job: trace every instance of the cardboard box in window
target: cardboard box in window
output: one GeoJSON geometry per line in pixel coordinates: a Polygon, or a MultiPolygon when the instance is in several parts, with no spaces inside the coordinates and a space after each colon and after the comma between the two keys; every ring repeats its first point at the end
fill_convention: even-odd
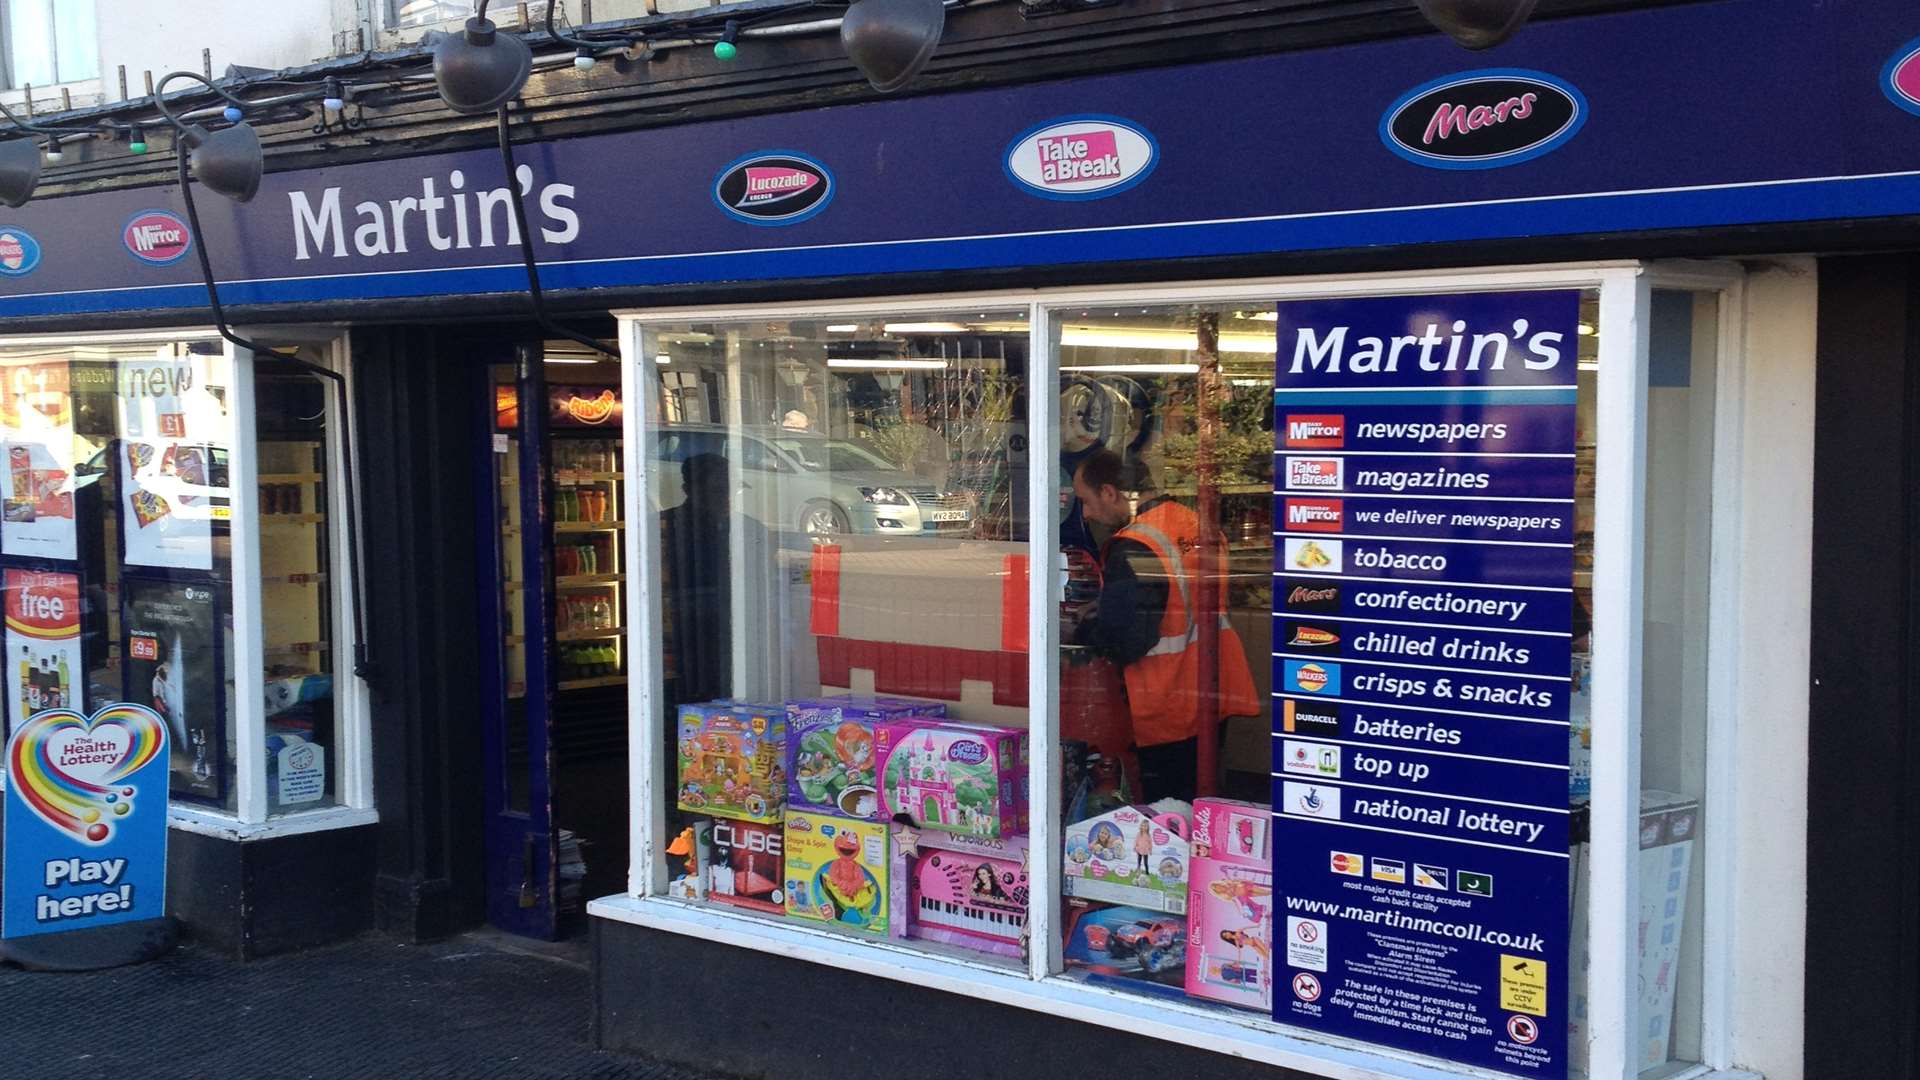
{"type": "Polygon", "coordinates": [[[678,806],[685,810],[722,817],[766,823],[780,822],[786,799],[786,713],[784,705],[768,706],[713,702],[680,706],[678,729],[678,806]]]}
{"type": "Polygon", "coordinates": [[[1000,838],[970,837],[924,831],[893,825],[892,918],[893,936],[938,942],[986,954],[1016,959],[1023,956],[1029,898],[1027,837],[1000,838]]]}
{"type": "Polygon", "coordinates": [[[1142,806],[1126,806],[1065,827],[1062,894],[1176,914],[1187,913],[1190,859],[1189,824],[1185,803],[1166,813],[1142,806]]]}
{"type": "Polygon", "coordinates": [[[785,910],[789,915],[831,923],[839,927],[884,935],[889,929],[889,885],[891,872],[887,828],[881,823],[790,811],[784,821],[785,910]]]}

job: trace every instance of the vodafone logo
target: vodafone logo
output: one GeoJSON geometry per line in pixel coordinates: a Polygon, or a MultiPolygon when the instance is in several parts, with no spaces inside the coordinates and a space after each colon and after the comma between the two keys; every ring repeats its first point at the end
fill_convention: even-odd
{"type": "Polygon", "coordinates": [[[1284,505],[1284,516],[1287,529],[1294,531],[1337,532],[1343,530],[1343,499],[1287,498],[1284,505]]]}
{"type": "Polygon", "coordinates": [[[141,212],[128,221],[123,230],[123,242],[129,252],[142,261],[151,265],[170,265],[185,257],[191,246],[191,235],[187,224],[177,216],[165,210],[149,210],[141,212]]]}
{"type": "Polygon", "coordinates": [[[1285,445],[1291,449],[1338,449],[1344,446],[1345,419],[1343,415],[1333,414],[1290,414],[1286,416],[1285,445]]]}

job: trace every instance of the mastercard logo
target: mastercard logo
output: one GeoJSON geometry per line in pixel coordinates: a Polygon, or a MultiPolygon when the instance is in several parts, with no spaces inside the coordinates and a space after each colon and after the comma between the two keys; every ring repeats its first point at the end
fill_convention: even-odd
{"type": "Polygon", "coordinates": [[[1296,681],[1300,689],[1311,692],[1317,692],[1325,688],[1328,682],[1328,672],[1318,664],[1305,664],[1298,669],[1296,675],[1296,681]]]}
{"type": "Polygon", "coordinates": [[[1359,855],[1341,852],[1332,852],[1330,856],[1330,872],[1351,876],[1364,876],[1364,859],[1359,855]]]}

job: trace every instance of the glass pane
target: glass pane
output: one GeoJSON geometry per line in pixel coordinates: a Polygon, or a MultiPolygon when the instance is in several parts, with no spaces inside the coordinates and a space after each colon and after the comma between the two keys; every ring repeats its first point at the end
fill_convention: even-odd
{"type": "Polygon", "coordinates": [[[52,0],[28,0],[4,5],[4,12],[8,22],[10,53],[9,59],[11,80],[14,87],[51,85],[56,81],[52,0]]]}
{"type": "Polygon", "coordinates": [[[336,637],[333,600],[344,565],[334,565],[330,528],[331,447],[329,422],[333,388],[320,378],[263,363],[257,366],[255,381],[264,663],[266,754],[269,813],[282,814],[337,804],[339,734],[335,687],[336,659],[344,642],[336,637]]]}
{"type": "Polygon", "coordinates": [[[59,82],[70,82],[93,78],[99,74],[98,47],[94,0],[62,0],[54,6],[57,76],[59,82]]]}
{"type": "Polygon", "coordinates": [[[169,723],[173,797],[232,808],[234,763],[228,462],[234,422],[227,409],[230,367],[218,342],[0,347],[0,420],[10,473],[0,537],[9,618],[5,644],[8,724],[53,707],[92,710],[122,700],[151,706],[169,723]]]}
{"type": "Polygon", "coordinates": [[[1639,937],[1640,1009],[1636,1032],[1640,1066],[1651,1075],[1665,1075],[1671,1063],[1699,1060],[1702,977],[1702,815],[1707,753],[1708,614],[1715,379],[1718,357],[1719,294],[1656,289],[1652,295],[1650,330],[1643,663],[1639,937]]]}
{"type": "Polygon", "coordinates": [[[687,323],[649,328],[644,360],[658,381],[648,478],[662,560],[651,572],[660,587],[666,632],[668,716],[675,782],[674,894],[864,935],[890,937],[1016,965],[1023,953],[1026,906],[1027,668],[1026,315],[1019,311],[740,323],[687,323]]]}
{"type": "Polygon", "coordinates": [[[492,462],[495,498],[494,518],[498,528],[497,550],[501,565],[498,573],[502,656],[505,790],[507,809],[525,813],[530,795],[527,719],[527,653],[530,635],[538,632],[526,620],[524,586],[526,581],[522,543],[521,394],[513,365],[495,365],[490,373],[493,404],[492,462]]]}
{"type": "Polygon", "coordinates": [[[474,4],[469,0],[390,0],[391,26],[399,28],[434,24],[443,21],[468,17],[474,13],[474,4]]]}

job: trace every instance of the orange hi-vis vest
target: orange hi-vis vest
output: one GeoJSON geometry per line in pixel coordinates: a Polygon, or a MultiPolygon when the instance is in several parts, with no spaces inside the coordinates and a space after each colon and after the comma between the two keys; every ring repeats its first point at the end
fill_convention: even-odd
{"type": "Polygon", "coordinates": [[[1261,710],[1244,647],[1225,616],[1227,595],[1225,577],[1210,586],[1216,590],[1216,602],[1210,606],[1219,614],[1217,687],[1201,688],[1200,628],[1195,619],[1195,603],[1202,585],[1198,574],[1200,527],[1195,512],[1168,498],[1147,509],[1113,537],[1141,543],[1158,557],[1169,584],[1157,643],[1146,655],[1123,669],[1137,745],[1144,747],[1179,741],[1198,735],[1203,708],[1211,707],[1216,716],[1258,716],[1261,710]]]}

